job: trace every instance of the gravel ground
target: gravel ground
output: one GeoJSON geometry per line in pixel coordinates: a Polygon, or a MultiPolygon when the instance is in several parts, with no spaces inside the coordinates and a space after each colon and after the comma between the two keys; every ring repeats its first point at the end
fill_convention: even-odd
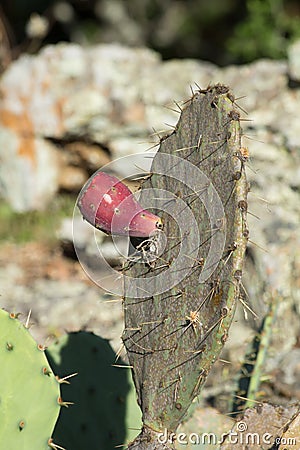
{"type": "MultiPolygon", "coordinates": [[[[39,343],[48,346],[58,337],[65,333],[82,329],[93,332],[103,338],[108,339],[114,351],[118,352],[122,344],[121,337],[124,324],[121,298],[117,298],[107,294],[91,281],[89,280],[78,262],[63,255],[62,249],[35,242],[19,245],[5,243],[0,248],[0,269],[1,307],[9,311],[21,313],[21,319],[25,321],[30,311],[31,333],[39,343]]],[[[238,373],[249,343],[255,334],[255,320],[251,327],[251,313],[245,321],[244,307],[240,304],[230,331],[230,335],[219,361],[215,364],[203,392],[203,397],[217,396],[215,406],[226,409],[222,399],[222,393],[232,391],[235,377],[238,373]],[[223,359],[231,361],[229,365],[223,362],[223,359]]],[[[271,348],[265,368],[271,381],[263,386],[265,399],[277,404],[286,404],[291,401],[300,400],[300,350],[297,343],[288,352],[283,348],[271,348]]]]}
{"type": "Polygon", "coordinates": [[[31,310],[31,332],[35,339],[42,344],[51,342],[51,336],[59,336],[68,331],[75,331],[82,329],[92,331],[98,335],[109,340],[114,350],[117,351],[121,343],[120,338],[123,327],[123,316],[121,299],[106,295],[101,289],[89,280],[77,262],[64,257],[59,250],[55,250],[43,244],[33,243],[22,245],[5,244],[0,247],[0,267],[1,307],[9,311],[20,312],[25,319],[31,310]]]}

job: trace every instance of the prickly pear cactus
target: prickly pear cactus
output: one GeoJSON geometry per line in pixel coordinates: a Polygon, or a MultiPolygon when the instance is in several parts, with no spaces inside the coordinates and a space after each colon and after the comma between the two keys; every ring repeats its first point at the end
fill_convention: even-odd
{"type": "Polygon", "coordinates": [[[0,310],[0,363],[1,367],[0,374],[0,438],[1,448],[8,450],[31,450],[35,449],[46,450],[57,448],[50,437],[59,414],[61,401],[59,383],[55,377],[47,360],[43,348],[37,345],[26,327],[17,319],[16,315],[0,310]]]}
{"type": "Polygon", "coordinates": [[[233,95],[227,86],[217,85],[196,92],[183,108],[176,127],[170,136],[161,140],[159,151],[154,158],[151,170],[152,176],[143,184],[140,201],[141,205],[151,195],[155,198],[156,214],[161,216],[165,227],[144,251],[149,258],[135,259],[124,277],[125,291],[124,307],[125,315],[125,327],[123,335],[143,416],[143,428],[140,434],[128,449],[173,449],[172,436],[194,398],[199,394],[211,368],[226,341],[238,298],[245,249],[247,244],[248,230],[246,222],[248,185],[245,178],[244,165],[247,155],[246,149],[241,148],[240,114],[233,95]]]}
{"type": "MultiPolygon", "coordinates": [[[[69,379],[70,384],[62,384],[62,395],[67,398],[71,398],[74,404],[71,408],[62,410],[60,417],[54,432],[54,439],[62,443],[63,447],[74,450],[97,450],[101,449],[112,450],[126,442],[137,434],[134,429],[141,424],[141,414],[135,398],[134,388],[130,379],[130,373],[127,368],[114,367],[116,356],[108,341],[88,332],[81,331],[66,334],[53,344],[46,351],[52,366],[59,375],[78,373],[73,377],[69,379]]],[[[118,360],[117,365],[123,365],[122,361],[118,360]]]]}

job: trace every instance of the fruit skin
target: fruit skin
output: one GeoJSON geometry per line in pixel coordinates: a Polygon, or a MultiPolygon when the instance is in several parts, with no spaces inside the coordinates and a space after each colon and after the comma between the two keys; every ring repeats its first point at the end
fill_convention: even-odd
{"type": "Polygon", "coordinates": [[[146,210],[137,202],[132,193],[127,186],[115,177],[106,173],[100,171],[95,174],[87,183],[83,188],[79,196],[78,202],[78,206],[83,217],[92,225],[108,234],[121,235],[126,235],[138,237],[148,237],[153,233],[162,228],[162,222],[159,217],[146,210]]]}

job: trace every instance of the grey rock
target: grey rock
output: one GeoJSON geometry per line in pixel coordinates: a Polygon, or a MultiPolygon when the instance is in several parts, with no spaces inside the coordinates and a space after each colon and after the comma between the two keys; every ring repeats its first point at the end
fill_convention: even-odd
{"type": "MultiPolygon", "coordinates": [[[[162,127],[168,130],[176,123],[179,115],[165,106],[175,107],[173,100],[180,101],[190,95],[190,85],[196,82],[206,86],[216,69],[212,64],[190,61],[174,61],[163,63],[155,52],[145,49],[131,49],[118,45],[104,45],[85,49],[75,44],[62,44],[45,48],[36,56],[23,55],[6,70],[0,84],[2,99],[0,110],[0,156],[3,162],[0,174],[2,196],[18,211],[45,208],[59,188],[77,191],[88,175],[82,171],[66,156],[71,150],[69,145],[53,145],[58,141],[63,141],[73,135],[78,142],[83,137],[100,145],[104,143],[109,149],[113,160],[123,156],[147,150],[152,144],[148,142],[150,133],[156,128],[160,131],[162,127]],[[14,173],[14,183],[10,182],[14,173]]],[[[87,155],[90,146],[86,146],[82,161],[91,167],[90,160],[87,155]]],[[[95,147],[92,143],[89,151],[95,155],[95,147]]],[[[107,162],[102,158],[99,165],[107,162]]]]}
{"type": "Polygon", "coordinates": [[[289,46],[288,50],[288,54],[289,74],[291,78],[291,79],[299,82],[300,80],[300,40],[297,40],[289,46]]]}

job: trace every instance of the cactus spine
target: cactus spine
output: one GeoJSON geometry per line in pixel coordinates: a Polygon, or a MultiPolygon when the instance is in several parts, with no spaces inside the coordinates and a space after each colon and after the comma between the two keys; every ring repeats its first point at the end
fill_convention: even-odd
{"type": "Polygon", "coordinates": [[[173,134],[161,140],[159,151],[154,158],[151,170],[152,176],[142,185],[141,201],[143,205],[143,189],[152,189],[157,200],[157,212],[164,221],[164,232],[167,239],[164,249],[151,264],[137,261],[126,271],[124,308],[125,314],[125,325],[123,340],[126,347],[143,416],[143,428],[140,434],[128,449],[173,449],[172,436],[193,400],[200,392],[210,370],[226,341],[238,298],[243,261],[248,235],[246,219],[248,189],[244,169],[245,158],[241,149],[240,115],[231,92],[226,86],[216,85],[205,90],[198,90],[185,105],[173,134]],[[171,438],[166,442],[158,442],[159,433],[166,433],[171,438]],[[135,277],[142,283],[133,285],[128,277],[135,277]],[[171,203],[174,208],[168,214],[164,212],[171,203]],[[162,190],[171,194],[162,199],[162,190]],[[170,288],[163,288],[167,278],[170,288]],[[181,265],[174,264],[181,257],[181,265]],[[199,232],[195,235],[195,226],[199,232]]]}

